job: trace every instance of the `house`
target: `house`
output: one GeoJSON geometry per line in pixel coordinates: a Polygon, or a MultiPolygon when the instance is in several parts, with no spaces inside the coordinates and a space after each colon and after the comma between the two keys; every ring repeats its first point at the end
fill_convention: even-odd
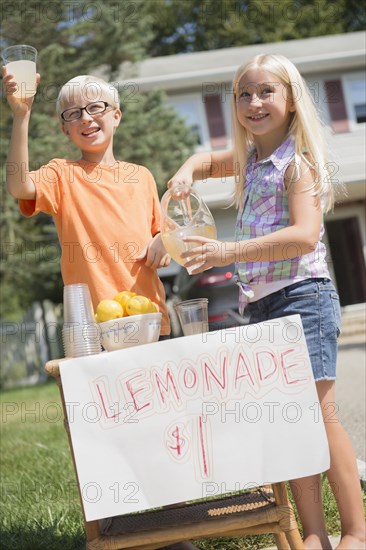
{"type": "MultiPolygon", "coordinates": [[[[259,53],[275,53],[285,55],[296,65],[307,82],[323,120],[329,131],[329,143],[332,156],[331,163],[331,177],[344,183],[347,193],[336,205],[333,213],[328,214],[325,219],[326,237],[329,253],[329,265],[339,292],[342,306],[366,302],[365,235],[365,138],[366,116],[365,55],[365,32],[343,34],[240,47],[146,59],[136,66],[122,65],[119,82],[120,86],[132,85],[141,92],[161,87],[167,93],[168,101],[195,131],[198,137],[197,151],[225,149],[231,147],[230,130],[230,102],[232,78],[238,66],[259,53]]],[[[218,238],[225,240],[232,239],[236,213],[233,207],[228,207],[233,187],[232,177],[223,181],[215,179],[196,183],[197,189],[202,195],[214,215],[218,230],[218,238]]],[[[162,273],[171,273],[179,267],[174,264],[162,273]]]]}

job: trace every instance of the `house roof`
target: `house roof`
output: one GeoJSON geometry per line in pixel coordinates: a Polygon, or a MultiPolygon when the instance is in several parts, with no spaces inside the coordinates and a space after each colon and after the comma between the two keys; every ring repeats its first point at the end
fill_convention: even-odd
{"type": "Polygon", "coordinates": [[[226,82],[231,81],[234,73],[240,65],[259,53],[272,53],[285,55],[298,67],[299,71],[305,75],[310,73],[329,72],[333,70],[351,70],[364,66],[366,38],[366,32],[357,32],[262,44],[251,45],[200,52],[172,55],[146,59],[136,64],[123,63],[120,68],[119,82],[132,81],[138,85],[141,92],[157,87],[163,88],[167,91],[177,89],[181,90],[197,86],[201,86],[205,79],[214,78],[216,82],[226,82]]]}

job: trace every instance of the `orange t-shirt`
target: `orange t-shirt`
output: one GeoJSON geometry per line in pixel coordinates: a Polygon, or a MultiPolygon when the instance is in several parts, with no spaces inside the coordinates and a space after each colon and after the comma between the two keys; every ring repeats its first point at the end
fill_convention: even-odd
{"type": "Polygon", "coordinates": [[[169,334],[170,330],[163,285],[155,269],[146,267],[144,261],[137,261],[136,257],[160,229],[160,206],[155,181],[148,169],[142,166],[118,161],[111,167],[84,161],[73,161],[62,159],[53,159],[50,163],[31,173],[36,189],[36,200],[19,200],[19,207],[23,215],[29,217],[41,212],[52,215],[55,222],[62,251],[61,260],[61,271],[64,284],[85,283],[89,286],[94,307],[104,298],[113,298],[119,291],[128,290],[146,296],[157,303],[163,315],[161,335],[169,334]]]}

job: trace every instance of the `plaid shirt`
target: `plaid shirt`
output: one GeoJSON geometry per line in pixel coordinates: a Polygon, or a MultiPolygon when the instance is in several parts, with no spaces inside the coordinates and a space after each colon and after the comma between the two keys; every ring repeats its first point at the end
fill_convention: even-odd
{"type": "MultiPolygon", "coordinates": [[[[235,230],[235,241],[259,238],[289,226],[289,218],[288,199],[284,182],[285,173],[291,161],[295,160],[295,145],[292,137],[289,137],[267,158],[255,163],[255,150],[249,155],[246,172],[246,193],[243,207],[239,210],[235,230]]],[[[264,262],[256,261],[236,264],[236,281],[241,291],[239,298],[240,310],[244,309],[245,305],[253,296],[251,285],[270,283],[285,280],[290,283],[309,278],[318,277],[330,278],[326,260],[326,249],[321,240],[324,233],[324,227],[322,222],[318,244],[315,250],[311,253],[280,261],[268,261],[264,262]]],[[[293,254],[294,250],[298,245],[289,243],[286,247],[289,255],[293,254]]],[[[253,248],[250,252],[252,256],[260,258],[260,249],[253,248]]]]}

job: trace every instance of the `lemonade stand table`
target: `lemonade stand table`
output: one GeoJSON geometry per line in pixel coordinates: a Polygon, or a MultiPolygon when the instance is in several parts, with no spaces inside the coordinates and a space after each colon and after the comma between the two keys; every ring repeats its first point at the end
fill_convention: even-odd
{"type": "Polygon", "coordinates": [[[278,548],[302,550],[303,545],[293,511],[287,497],[285,481],[321,472],[329,468],[329,456],[324,427],[318,414],[316,393],[298,315],[259,326],[245,327],[186,337],[93,356],[48,362],[45,370],[56,379],[59,386],[85,521],[87,549],[155,549],[181,541],[265,533],[273,533],[278,548]],[[318,450],[312,457],[302,457],[309,447],[318,450]]]}

